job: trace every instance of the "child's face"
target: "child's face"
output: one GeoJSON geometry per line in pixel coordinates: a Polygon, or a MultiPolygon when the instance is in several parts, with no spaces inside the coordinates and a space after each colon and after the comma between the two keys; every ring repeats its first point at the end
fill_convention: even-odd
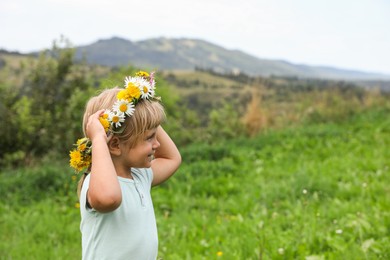
{"type": "Polygon", "coordinates": [[[130,165],[130,167],[141,168],[147,168],[151,167],[151,161],[153,160],[155,151],[161,144],[157,141],[156,131],[157,133],[157,128],[153,128],[145,132],[142,138],[138,141],[136,145],[127,152],[126,156],[126,160],[130,165]]]}

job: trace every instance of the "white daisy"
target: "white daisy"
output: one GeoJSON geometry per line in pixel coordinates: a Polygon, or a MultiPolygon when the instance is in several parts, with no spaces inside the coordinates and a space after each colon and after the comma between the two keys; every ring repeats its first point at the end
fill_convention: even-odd
{"type": "Polygon", "coordinates": [[[111,112],[110,111],[109,118],[109,122],[110,120],[111,124],[115,126],[115,128],[119,128],[121,125],[125,120],[125,113],[119,112],[121,113],[111,112]]]}
{"type": "Polygon", "coordinates": [[[149,99],[149,98],[154,96],[154,90],[150,84],[146,84],[148,85],[144,85],[139,87],[141,94],[141,98],[144,99],[149,99]]]}
{"type": "Polygon", "coordinates": [[[143,99],[147,99],[153,96],[154,96],[154,80],[150,81],[142,77],[126,77],[125,80],[125,87],[128,87],[129,85],[133,85],[139,88],[139,89],[141,93],[141,98],[143,99]]]}
{"type": "Polygon", "coordinates": [[[135,108],[134,109],[134,104],[125,100],[120,100],[116,101],[113,107],[114,112],[118,114],[120,113],[124,113],[128,116],[132,116],[134,112],[135,108]]]}
{"type": "Polygon", "coordinates": [[[145,84],[149,84],[150,85],[148,81],[142,77],[134,77],[128,76],[130,77],[125,77],[125,87],[127,87],[131,82],[131,84],[136,86],[138,87],[145,84]]]}

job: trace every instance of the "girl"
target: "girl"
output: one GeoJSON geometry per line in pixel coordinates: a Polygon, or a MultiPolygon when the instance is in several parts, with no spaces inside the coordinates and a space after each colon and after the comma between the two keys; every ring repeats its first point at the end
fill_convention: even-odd
{"type": "Polygon", "coordinates": [[[88,166],[90,171],[80,180],[79,191],[81,218],[82,248],[82,259],[156,259],[158,250],[158,241],[156,223],[150,191],[151,187],[160,184],[169,178],[178,168],[181,162],[181,156],[175,144],[160,125],[165,119],[164,109],[158,100],[154,99],[154,78],[143,72],[136,77],[130,77],[126,78],[125,90],[116,88],[104,91],[99,95],[90,99],[86,107],[83,122],[84,134],[88,137],[78,141],[78,149],[82,159],[77,161],[71,153],[71,165],[81,167],[88,166]]]}

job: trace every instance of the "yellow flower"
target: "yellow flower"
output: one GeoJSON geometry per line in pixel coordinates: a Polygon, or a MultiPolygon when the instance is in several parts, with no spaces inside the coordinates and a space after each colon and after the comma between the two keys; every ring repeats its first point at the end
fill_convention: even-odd
{"type": "Polygon", "coordinates": [[[133,84],[132,84],[127,88],[128,94],[128,95],[136,99],[140,99],[139,98],[141,94],[140,89],[136,86],[133,84]]]}
{"type": "Polygon", "coordinates": [[[80,165],[82,162],[82,154],[77,150],[72,150],[70,153],[70,166],[74,168],[79,171],[80,167],[80,165]]]}
{"type": "Polygon", "coordinates": [[[71,162],[72,160],[75,163],[79,163],[81,160],[82,156],[80,152],[81,151],[76,150],[72,150],[70,153],[71,162]]]}
{"type": "Polygon", "coordinates": [[[136,76],[145,77],[149,77],[149,73],[148,73],[144,71],[140,71],[136,73],[136,76]]]}
{"type": "Polygon", "coordinates": [[[75,208],[80,208],[80,203],[76,202],[78,203],[75,203],[75,208]]]}
{"type": "Polygon", "coordinates": [[[220,257],[224,254],[223,253],[222,251],[218,251],[217,254],[218,257],[220,257]]]}
{"type": "Polygon", "coordinates": [[[85,137],[83,138],[78,139],[76,143],[78,146],[83,143],[87,142],[87,138],[85,137]]]}
{"type": "Polygon", "coordinates": [[[90,166],[91,162],[91,155],[87,154],[86,153],[76,149],[72,150],[69,154],[70,156],[70,163],[69,161],[70,166],[76,170],[78,172],[82,171],[85,168],[90,166]]]}
{"type": "Polygon", "coordinates": [[[131,97],[128,96],[128,91],[127,93],[126,89],[122,89],[124,90],[119,91],[117,95],[117,99],[120,100],[127,100],[131,97]]]}
{"type": "Polygon", "coordinates": [[[138,87],[131,83],[129,83],[127,88],[123,90],[120,91],[117,95],[118,100],[125,100],[129,102],[130,102],[134,99],[139,99],[141,92],[138,87]]]}
{"type": "Polygon", "coordinates": [[[99,117],[99,120],[103,127],[104,127],[106,133],[108,131],[110,126],[110,122],[108,120],[108,116],[107,114],[103,114],[103,116],[99,117]]]}
{"type": "Polygon", "coordinates": [[[86,148],[86,143],[82,143],[78,146],[78,150],[81,152],[83,152],[86,148]]]}

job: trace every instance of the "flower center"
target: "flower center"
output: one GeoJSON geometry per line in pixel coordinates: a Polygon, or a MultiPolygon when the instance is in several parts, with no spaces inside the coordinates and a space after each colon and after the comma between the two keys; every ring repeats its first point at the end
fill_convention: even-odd
{"type": "Polygon", "coordinates": [[[119,117],[117,116],[113,116],[112,118],[112,122],[116,123],[119,122],[119,117]]]}
{"type": "Polygon", "coordinates": [[[127,104],[121,104],[119,108],[120,111],[123,112],[127,111],[127,104]]]}
{"type": "Polygon", "coordinates": [[[148,92],[148,88],[144,86],[143,88],[143,92],[146,94],[148,92]]]}

